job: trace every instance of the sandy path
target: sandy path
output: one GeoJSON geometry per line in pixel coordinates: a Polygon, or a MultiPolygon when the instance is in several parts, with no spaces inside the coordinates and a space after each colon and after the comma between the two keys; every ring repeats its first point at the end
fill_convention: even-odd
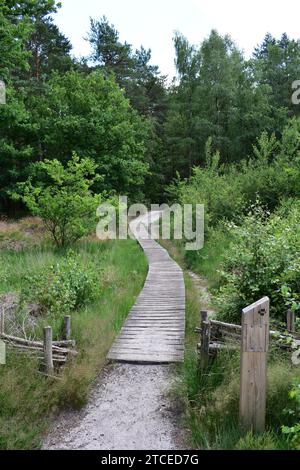
{"type": "Polygon", "coordinates": [[[95,450],[168,450],[184,449],[185,432],[180,427],[180,414],[169,398],[169,393],[174,377],[173,367],[168,365],[152,365],[114,364],[105,369],[95,385],[88,404],[81,411],[71,411],[63,413],[58,419],[44,443],[43,449],[61,449],[74,450],[78,449],[95,450]]]}

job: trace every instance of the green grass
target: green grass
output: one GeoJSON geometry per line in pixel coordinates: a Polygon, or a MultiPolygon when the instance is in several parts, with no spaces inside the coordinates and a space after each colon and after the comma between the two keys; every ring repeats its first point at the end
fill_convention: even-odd
{"type": "Polygon", "coordinates": [[[220,277],[218,271],[220,268],[223,256],[226,252],[229,246],[231,240],[230,233],[220,226],[210,230],[209,236],[205,241],[203,249],[198,252],[186,252],[186,261],[189,267],[196,273],[203,275],[206,279],[211,287],[215,287],[218,286],[220,277]]]}
{"type": "MultiPolygon", "coordinates": [[[[230,450],[235,449],[262,450],[291,449],[290,445],[281,432],[281,425],[290,423],[290,417],[284,412],[288,404],[288,393],[291,388],[296,376],[296,371],[292,368],[287,359],[269,361],[268,374],[267,421],[266,432],[258,435],[247,433],[240,427],[238,415],[239,405],[239,386],[240,364],[239,354],[228,351],[219,354],[204,371],[199,371],[199,362],[194,348],[197,338],[191,338],[187,336],[187,352],[185,361],[180,372],[180,379],[176,391],[177,395],[185,404],[185,423],[191,434],[191,440],[190,445],[194,448],[210,450],[230,450]]],[[[188,308],[187,315],[192,312],[188,308]]],[[[291,403],[288,408],[294,408],[291,403]]]]}
{"type": "MultiPolygon", "coordinates": [[[[106,355],[116,335],[143,285],[147,270],[146,258],[136,243],[132,240],[102,242],[88,241],[80,243],[76,248],[82,262],[92,266],[99,271],[99,291],[96,300],[72,314],[72,337],[76,339],[79,356],[58,373],[58,379],[47,378],[39,373],[39,367],[36,361],[25,356],[17,355],[9,350],[6,366],[0,366],[0,449],[31,449],[40,447],[43,433],[47,428],[51,416],[62,408],[71,407],[80,407],[86,402],[91,385],[106,361],[106,355]]],[[[19,291],[25,283],[25,277],[45,266],[60,260],[66,253],[53,250],[47,243],[37,247],[28,247],[18,251],[0,251],[0,293],[19,291]]]]}

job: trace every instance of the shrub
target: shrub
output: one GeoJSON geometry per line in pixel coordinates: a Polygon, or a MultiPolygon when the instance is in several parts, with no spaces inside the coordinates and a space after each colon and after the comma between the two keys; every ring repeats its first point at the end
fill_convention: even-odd
{"type": "Polygon", "coordinates": [[[251,212],[241,222],[239,226],[231,224],[232,241],[223,262],[221,275],[222,285],[217,295],[217,299],[220,310],[220,315],[231,321],[239,320],[242,308],[267,295],[271,300],[271,312],[274,317],[283,320],[285,311],[290,308],[297,312],[300,308],[300,266],[299,262],[300,246],[299,220],[300,214],[300,206],[298,202],[294,202],[289,209],[287,217],[283,217],[284,207],[271,216],[259,206],[254,206],[251,212]]]}
{"type": "Polygon", "coordinates": [[[27,206],[32,214],[41,217],[47,230],[51,235],[56,245],[60,247],[72,244],[96,227],[96,209],[100,202],[100,195],[92,195],[90,188],[97,178],[95,175],[96,164],[90,159],[81,159],[74,153],[72,158],[65,167],[57,160],[40,162],[35,165],[33,170],[36,176],[34,184],[31,177],[26,183],[19,184],[19,192],[12,195],[16,199],[21,199],[27,206]]]}
{"type": "Polygon", "coordinates": [[[54,265],[43,268],[41,271],[32,276],[28,277],[27,282],[21,293],[21,299],[24,301],[33,301],[39,304],[45,312],[58,319],[74,310],[79,308],[89,301],[93,300],[97,287],[95,274],[91,267],[82,265],[76,257],[75,253],[70,251],[64,259],[54,265]]]}
{"type": "Polygon", "coordinates": [[[282,426],[282,432],[288,439],[296,449],[300,450],[300,383],[296,383],[292,389],[289,393],[289,398],[292,403],[293,401],[293,409],[286,410],[286,413],[293,417],[295,423],[291,426],[282,426]],[[296,406],[296,411],[295,409],[296,406]]]}
{"type": "Polygon", "coordinates": [[[268,210],[273,211],[279,206],[283,198],[296,198],[300,196],[299,184],[300,172],[300,119],[291,119],[283,131],[281,141],[277,140],[273,133],[270,137],[265,131],[259,136],[256,143],[253,147],[253,155],[242,160],[237,164],[220,165],[220,156],[218,152],[213,154],[211,148],[211,138],[206,145],[206,165],[202,167],[194,167],[192,177],[185,181],[179,178],[172,183],[167,190],[170,198],[178,201],[182,204],[187,203],[205,204],[206,220],[206,230],[211,226],[215,226],[224,220],[237,222],[240,216],[246,215],[251,205],[255,204],[257,197],[268,210]]]}
{"type": "Polygon", "coordinates": [[[211,139],[209,139],[206,146],[206,165],[204,168],[194,167],[192,177],[188,180],[181,181],[179,178],[169,187],[167,191],[170,197],[177,200],[182,204],[205,204],[206,229],[210,225],[214,226],[222,219],[231,219],[237,217],[243,210],[245,202],[241,190],[241,185],[234,166],[228,167],[220,166],[220,157],[219,153],[212,154],[211,147],[211,139]]]}

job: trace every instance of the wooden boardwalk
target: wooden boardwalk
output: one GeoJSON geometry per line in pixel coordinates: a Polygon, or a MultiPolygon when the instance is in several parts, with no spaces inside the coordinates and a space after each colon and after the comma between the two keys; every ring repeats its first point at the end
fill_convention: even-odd
{"type": "MultiPolygon", "coordinates": [[[[149,271],[144,287],[123,326],[108,355],[108,359],[123,362],[154,363],[165,363],[182,362],[184,358],[185,318],[185,290],[183,274],[181,269],[175,261],[171,259],[167,251],[154,240],[146,240],[138,231],[147,225],[145,216],[141,216],[131,225],[131,229],[147,256],[149,263],[149,271]]],[[[152,223],[159,218],[160,214],[151,212],[152,223]]]]}

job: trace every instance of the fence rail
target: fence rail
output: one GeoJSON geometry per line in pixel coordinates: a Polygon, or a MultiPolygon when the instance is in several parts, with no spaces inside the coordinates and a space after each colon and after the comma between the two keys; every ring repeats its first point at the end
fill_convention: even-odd
{"type": "MultiPolygon", "coordinates": [[[[209,331],[210,342],[209,345],[209,350],[214,350],[228,348],[239,348],[242,335],[242,326],[240,325],[227,323],[211,319],[207,319],[209,331]],[[237,345],[229,344],[229,339],[237,345]]],[[[284,341],[287,341],[291,338],[296,340],[300,340],[300,334],[295,331],[295,313],[289,310],[287,313],[287,326],[286,331],[270,330],[270,339],[273,340],[278,347],[284,349],[291,349],[293,348],[292,344],[288,342],[284,343],[284,341]],[[291,316],[293,320],[292,319],[293,329],[289,328],[290,323],[289,323],[291,316]]],[[[195,332],[200,333],[200,338],[202,337],[203,323],[201,320],[201,327],[195,329],[195,332]]],[[[201,344],[202,339],[198,345],[198,349],[202,350],[201,344]]],[[[202,314],[206,314],[208,312],[201,312],[201,318],[202,320],[202,314]]]]}
{"type": "Polygon", "coordinates": [[[19,352],[35,357],[43,363],[46,373],[49,374],[53,371],[54,367],[65,364],[69,357],[77,356],[78,352],[74,349],[76,345],[75,340],[71,340],[71,316],[64,316],[63,339],[59,341],[52,341],[52,328],[48,326],[44,328],[44,334],[43,341],[34,341],[6,334],[5,333],[5,313],[3,309],[0,313],[0,339],[9,347],[19,352]]]}

